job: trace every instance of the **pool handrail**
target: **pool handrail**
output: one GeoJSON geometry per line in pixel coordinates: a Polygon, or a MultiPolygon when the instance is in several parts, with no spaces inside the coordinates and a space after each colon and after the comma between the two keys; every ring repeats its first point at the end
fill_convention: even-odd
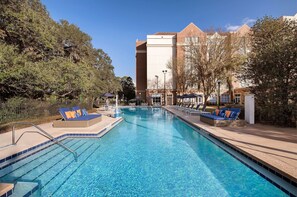
{"type": "Polygon", "coordinates": [[[32,123],[28,122],[17,122],[12,125],[12,144],[14,145],[18,144],[17,143],[25,133],[37,133],[47,138],[54,143],[57,144],[74,155],[75,160],[77,161],[77,157],[78,157],[77,153],[64,145],[58,140],[54,138],[54,137],[44,130],[42,129],[38,126],[32,123]],[[15,129],[16,125],[30,125],[36,128],[38,130],[36,131],[27,131],[23,132],[21,136],[16,140],[15,137],[15,129]]]}

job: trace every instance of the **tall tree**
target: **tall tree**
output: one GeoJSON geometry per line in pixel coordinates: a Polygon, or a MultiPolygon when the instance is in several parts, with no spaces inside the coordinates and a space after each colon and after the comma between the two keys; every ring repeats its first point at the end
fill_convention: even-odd
{"type": "Polygon", "coordinates": [[[62,45],[64,53],[64,56],[68,58],[75,63],[83,61],[88,62],[94,60],[94,51],[93,47],[91,43],[91,37],[85,33],[80,30],[76,25],[72,24],[65,20],[61,20],[59,24],[59,27],[58,42],[62,45]]]}
{"type": "Polygon", "coordinates": [[[293,112],[297,110],[297,58],[297,24],[293,21],[283,21],[279,19],[275,19],[270,17],[265,17],[258,20],[252,28],[253,32],[251,42],[252,49],[249,60],[244,67],[242,77],[247,81],[252,84],[251,91],[255,94],[258,112],[264,118],[276,124],[286,126],[292,124],[293,112]]]}
{"type": "Polygon", "coordinates": [[[182,94],[185,93],[192,84],[193,80],[191,79],[193,78],[192,73],[192,68],[185,63],[184,59],[180,58],[174,58],[167,63],[167,68],[170,69],[171,69],[174,80],[173,81],[177,84],[175,84],[177,91],[178,94],[182,94]]]}
{"type": "Polygon", "coordinates": [[[15,45],[20,52],[27,54],[30,59],[34,61],[44,59],[46,59],[55,54],[59,54],[62,50],[57,41],[56,33],[57,31],[57,25],[50,17],[44,6],[40,2],[39,0],[25,0],[21,1],[15,0],[4,0],[0,2],[0,29],[2,33],[2,39],[4,39],[5,43],[15,45]]]}
{"type": "Polygon", "coordinates": [[[121,81],[122,91],[118,91],[120,92],[118,93],[120,98],[124,98],[125,101],[128,101],[135,98],[135,86],[131,77],[127,76],[125,76],[121,78],[121,81]]]}
{"type": "MultiPolygon", "coordinates": [[[[190,78],[192,82],[192,85],[197,84],[197,87],[201,88],[204,95],[204,100],[207,101],[210,95],[215,91],[218,80],[226,80],[235,67],[242,62],[240,60],[241,57],[238,52],[240,48],[238,41],[235,36],[231,40],[231,35],[228,33],[216,33],[209,33],[206,39],[202,39],[199,44],[193,42],[186,47],[187,57],[186,55],[187,60],[191,65],[191,71],[190,78]]],[[[206,109],[206,101],[203,108],[206,109]]]]}
{"type": "Polygon", "coordinates": [[[59,98],[77,99],[83,97],[94,97],[106,92],[117,92],[120,88],[120,83],[117,79],[114,74],[111,58],[101,49],[95,49],[92,45],[90,36],[83,32],[76,26],[63,19],[58,23],[51,19],[45,8],[39,0],[2,0],[0,4],[0,94],[3,101],[15,96],[36,99],[44,99],[53,95],[59,98]]]}
{"type": "Polygon", "coordinates": [[[115,76],[114,72],[114,68],[112,64],[112,61],[108,54],[106,53],[101,49],[97,49],[96,52],[96,60],[94,64],[94,67],[99,71],[98,75],[98,79],[100,79],[102,84],[103,84],[104,90],[106,92],[108,92],[115,93],[121,89],[121,87],[120,83],[116,77],[115,76]]]}

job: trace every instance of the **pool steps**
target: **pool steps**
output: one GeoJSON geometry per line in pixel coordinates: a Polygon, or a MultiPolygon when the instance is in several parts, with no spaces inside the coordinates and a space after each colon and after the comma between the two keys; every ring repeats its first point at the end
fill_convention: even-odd
{"type": "Polygon", "coordinates": [[[38,190],[39,186],[38,182],[17,182],[15,185],[15,187],[11,196],[10,194],[10,197],[18,197],[22,196],[27,197],[25,196],[30,196],[35,192],[38,190]]]}
{"type": "MultiPolygon", "coordinates": [[[[52,157],[55,157],[66,150],[64,148],[63,150],[54,143],[50,141],[47,141],[42,143],[20,152],[0,160],[0,183],[5,181],[1,180],[7,175],[14,172],[14,171],[22,168],[23,166],[33,162],[41,157],[47,157],[49,153],[58,149],[59,151],[52,157]],[[13,164],[15,168],[11,171],[10,169],[13,164]],[[39,152],[42,151],[42,154],[34,154],[39,152]],[[20,161],[24,160],[25,163],[20,161]]],[[[124,118],[120,118],[101,130],[97,133],[85,133],[87,134],[79,133],[69,133],[56,137],[55,140],[59,139],[60,141],[64,140],[63,144],[68,146],[70,141],[76,138],[80,139],[85,138],[90,138],[97,139],[101,140],[100,136],[101,138],[104,135],[115,126],[122,122],[124,118]]],[[[23,188],[30,188],[28,187],[23,187],[24,184],[28,184],[32,182],[23,182],[20,180],[17,181],[15,180],[12,182],[15,184],[13,190],[10,190],[6,193],[1,196],[0,197],[14,196],[15,190],[19,196],[40,196],[39,191],[40,193],[40,184],[36,187],[32,187],[32,189],[28,191],[24,191],[21,189],[22,192],[19,191],[20,185],[23,188]]],[[[96,148],[92,151],[92,155],[96,151],[98,147],[94,147],[96,148]]],[[[63,162],[64,158],[58,163],[63,162]]],[[[46,162],[51,158],[47,158],[46,162]]],[[[72,161],[69,163],[77,163],[72,161]]],[[[73,144],[69,146],[71,148],[73,144]]],[[[52,195],[50,192],[48,195],[52,195]]],[[[25,176],[23,173],[22,177],[25,176]]],[[[12,180],[14,178],[9,178],[12,180]]],[[[29,170],[32,171],[33,169],[29,170]]]]}
{"type": "Polygon", "coordinates": [[[39,190],[43,188],[42,196],[51,196],[60,189],[54,187],[61,184],[57,184],[58,181],[62,184],[70,177],[73,172],[77,169],[99,148],[100,144],[96,139],[87,141],[74,139],[65,139],[63,142],[73,149],[78,152],[78,162],[76,162],[71,153],[68,152],[56,145],[53,145],[46,149],[42,150],[39,154],[35,154],[30,157],[24,159],[9,166],[8,166],[0,171],[0,178],[1,182],[6,182],[15,183],[15,187],[12,196],[28,196],[33,195],[41,191],[39,190]],[[54,175],[52,172],[55,171],[54,175]]]}
{"type": "MultiPolygon", "coordinates": [[[[53,142],[49,140],[48,140],[44,142],[36,145],[24,150],[4,158],[0,158],[0,170],[11,164],[16,162],[37,152],[42,149],[43,149],[52,144],[53,142]]],[[[104,135],[115,126],[124,120],[122,119],[124,118],[119,118],[112,123],[108,125],[97,133],[68,133],[55,137],[54,140],[58,140],[60,141],[63,139],[68,137],[73,138],[77,137],[78,138],[96,138],[101,137],[104,135]]]]}

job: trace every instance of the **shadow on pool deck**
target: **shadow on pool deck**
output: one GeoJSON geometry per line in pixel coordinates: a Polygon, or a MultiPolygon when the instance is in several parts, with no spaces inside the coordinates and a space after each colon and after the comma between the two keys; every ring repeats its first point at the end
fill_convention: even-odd
{"type": "Polygon", "coordinates": [[[297,129],[291,128],[287,128],[273,127],[268,125],[256,124],[254,125],[247,125],[249,126],[242,129],[244,130],[240,131],[239,132],[239,128],[235,128],[229,127],[223,128],[226,130],[236,132],[240,134],[244,132],[246,135],[249,134],[253,136],[257,136],[275,140],[280,141],[295,143],[297,143],[297,129]]]}
{"type": "Polygon", "coordinates": [[[166,109],[175,114],[181,118],[202,129],[205,130],[224,142],[243,153],[244,153],[256,160],[266,165],[282,175],[288,177],[297,183],[297,128],[282,128],[259,124],[252,125],[248,125],[245,127],[217,127],[211,126],[200,121],[200,116],[192,116],[168,106],[166,109]]]}

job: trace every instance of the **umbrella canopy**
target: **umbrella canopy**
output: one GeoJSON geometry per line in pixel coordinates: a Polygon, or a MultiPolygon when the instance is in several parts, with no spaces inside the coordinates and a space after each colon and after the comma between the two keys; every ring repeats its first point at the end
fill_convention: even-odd
{"type": "Polygon", "coordinates": [[[113,98],[114,96],[114,95],[110,93],[106,93],[102,95],[102,97],[113,98]]]}
{"type": "Polygon", "coordinates": [[[177,95],[177,98],[182,99],[184,97],[181,95],[177,95]]]}
{"type": "Polygon", "coordinates": [[[194,93],[192,93],[188,95],[188,98],[196,98],[198,96],[194,93]]]}
{"type": "Polygon", "coordinates": [[[192,93],[188,95],[188,98],[192,98],[201,97],[203,96],[193,93],[192,93]]]}
{"type": "Polygon", "coordinates": [[[189,94],[184,94],[183,93],[182,98],[189,98],[189,94]]]}

